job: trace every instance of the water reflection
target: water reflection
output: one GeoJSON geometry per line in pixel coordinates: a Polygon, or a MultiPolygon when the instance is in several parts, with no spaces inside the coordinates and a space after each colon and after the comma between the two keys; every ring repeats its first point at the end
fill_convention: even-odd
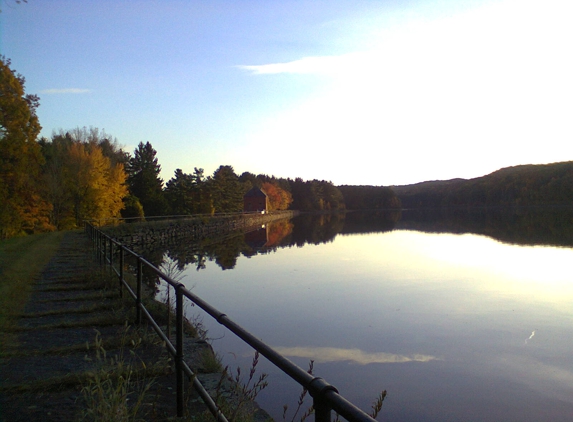
{"type": "MultiPolygon", "coordinates": [[[[432,421],[453,420],[478,421],[518,420],[523,421],[569,421],[573,412],[573,288],[569,269],[573,251],[563,233],[571,233],[571,211],[558,214],[550,210],[549,217],[512,210],[499,213],[457,211],[450,222],[442,212],[424,216],[409,213],[353,213],[330,215],[308,215],[249,233],[232,234],[218,245],[206,238],[201,244],[169,246],[168,255],[173,259],[203,264],[201,271],[187,270],[184,282],[195,293],[272,346],[305,368],[310,358],[316,361],[315,372],[329,381],[348,399],[367,410],[379,390],[386,389],[390,392],[379,420],[408,421],[417,420],[432,421]],[[233,265],[233,271],[220,271],[233,265]]],[[[214,346],[232,367],[248,367],[253,351],[240,340],[227,333],[216,321],[207,327],[214,346]]],[[[271,388],[260,396],[260,404],[280,420],[282,405],[298,398],[298,387],[289,380],[282,381],[270,365],[260,369],[271,374],[271,388]]]]}
{"type": "MultiPolygon", "coordinates": [[[[355,212],[328,214],[305,214],[294,219],[271,222],[257,229],[246,232],[236,232],[220,238],[207,238],[192,242],[178,241],[158,248],[138,250],[152,263],[160,268],[166,260],[172,261],[180,271],[192,265],[197,271],[205,269],[208,262],[214,262],[224,270],[234,269],[240,256],[251,257],[256,255],[276,252],[279,248],[302,247],[307,244],[316,245],[332,242],[337,235],[365,234],[387,232],[394,230],[412,230],[430,233],[481,234],[504,243],[523,245],[573,246],[573,208],[553,208],[521,209],[451,209],[388,211],[355,212]]],[[[151,286],[156,278],[152,272],[146,278],[151,286]]]]}
{"type": "Polygon", "coordinates": [[[395,363],[418,362],[428,362],[439,359],[436,357],[422,354],[406,355],[393,354],[380,352],[374,353],[369,353],[356,348],[350,349],[327,347],[274,347],[278,352],[288,357],[295,357],[311,359],[318,363],[346,361],[358,364],[365,365],[375,363],[395,363]]]}
{"type": "Polygon", "coordinates": [[[403,211],[400,219],[396,226],[397,229],[405,229],[435,233],[454,233],[459,234],[468,233],[485,235],[505,243],[521,245],[532,245],[573,246],[573,209],[566,207],[538,207],[540,208],[456,209],[413,210],[403,211]]]}

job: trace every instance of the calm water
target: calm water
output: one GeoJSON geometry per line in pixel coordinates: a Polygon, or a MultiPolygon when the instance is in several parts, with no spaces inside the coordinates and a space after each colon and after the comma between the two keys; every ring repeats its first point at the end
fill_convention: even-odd
{"type": "MultiPolygon", "coordinates": [[[[389,392],[378,421],[573,421],[573,302],[571,213],[522,213],[425,215],[404,213],[400,214],[305,217],[227,239],[224,245],[208,244],[198,248],[175,247],[166,252],[164,260],[187,264],[182,276],[187,287],[305,369],[314,360],[314,373],[337,387],[340,393],[366,411],[382,389],[389,392]]],[[[270,386],[259,395],[258,402],[277,420],[281,420],[284,403],[293,409],[301,389],[264,360],[258,369],[269,374],[270,386]]],[[[203,318],[213,345],[230,367],[248,368],[254,352],[208,317],[203,318]]],[[[187,315],[194,319],[203,317],[192,307],[187,315]]]]}

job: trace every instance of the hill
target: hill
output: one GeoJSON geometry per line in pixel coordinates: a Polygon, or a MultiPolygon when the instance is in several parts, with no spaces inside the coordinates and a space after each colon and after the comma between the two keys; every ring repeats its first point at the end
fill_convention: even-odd
{"type": "Polygon", "coordinates": [[[377,209],[400,208],[400,202],[392,188],[380,186],[365,186],[343,185],[338,187],[338,189],[344,198],[346,209],[351,210],[362,210],[367,209],[372,210],[377,209]]]}
{"type": "Polygon", "coordinates": [[[503,168],[485,176],[471,179],[455,179],[443,181],[429,181],[411,185],[393,186],[392,188],[400,200],[403,208],[409,208],[459,206],[520,206],[543,205],[573,205],[573,161],[568,161],[543,165],[525,165],[503,168]]]}

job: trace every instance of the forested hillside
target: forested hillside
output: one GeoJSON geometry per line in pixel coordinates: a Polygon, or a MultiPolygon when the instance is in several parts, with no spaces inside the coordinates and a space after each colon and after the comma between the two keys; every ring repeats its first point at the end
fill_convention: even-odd
{"type": "Polygon", "coordinates": [[[382,186],[358,186],[344,185],[338,187],[344,198],[347,210],[364,210],[391,209],[400,208],[401,204],[399,199],[391,188],[382,186]]]}
{"type": "Polygon", "coordinates": [[[504,168],[482,177],[471,179],[456,179],[445,181],[435,181],[403,186],[394,186],[393,189],[401,200],[403,208],[437,207],[452,206],[518,206],[541,205],[573,205],[573,161],[541,165],[526,165],[504,168]]]}

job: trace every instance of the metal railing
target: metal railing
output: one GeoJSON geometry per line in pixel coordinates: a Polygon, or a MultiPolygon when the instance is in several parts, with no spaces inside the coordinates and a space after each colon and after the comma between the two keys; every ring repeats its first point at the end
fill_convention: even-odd
{"type": "Polygon", "coordinates": [[[164,342],[169,353],[174,357],[177,382],[177,417],[184,416],[184,376],[188,378],[213,415],[221,422],[228,421],[190,368],[184,361],[183,350],[184,316],[184,300],[188,299],[203,310],[270,361],[278,368],[306,389],[312,397],[316,422],[330,422],[332,409],[350,422],[376,422],[373,418],[340,395],[336,388],[320,377],[316,377],[293,363],[233,321],[224,314],[191,292],[181,283],[171,278],[145,259],[90,224],[86,222],[86,233],[93,242],[99,259],[105,264],[109,264],[118,277],[120,297],[126,289],[135,301],[136,313],[136,324],[140,324],[143,316],[164,342]],[[142,284],[144,266],[175,289],[175,345],[158,325],[142,302],[142,284]],[[134,291],[126,280],[124,272],[126,254],[136,259],[136,287],[134,291]],[[117,269],[114,265],[114,254],[119,254],[117,269]]]}
{"type": "Polygon", "coordinates": [[[157,216],[109,218],[102,219],[84,220],[91,224],[94,224],[99,227],[124,223],[150,222],[167,221],[187,220],[192,219],[220,219],[242,217],[266,215],[288,215],[294,212],[291,210],[280,210],[276,211],[246,211],[230,212],[212,213],[172,215],[165,215],[157,216]]]}

